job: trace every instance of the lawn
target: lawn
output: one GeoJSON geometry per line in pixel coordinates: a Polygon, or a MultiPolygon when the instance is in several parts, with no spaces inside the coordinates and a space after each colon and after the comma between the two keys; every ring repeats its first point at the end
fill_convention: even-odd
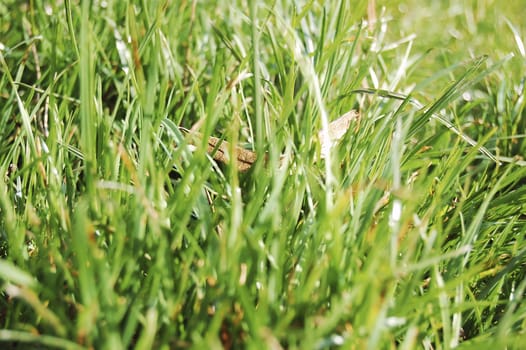
{"type": "Polygon", "coordinates": [[[488,1],[187,1],[32,1],[2,0],[0,12],[0,348],[69,349],[487,349],[519,349],[526,336],[526,100],[526,68],[524,3],[488,1]]]}

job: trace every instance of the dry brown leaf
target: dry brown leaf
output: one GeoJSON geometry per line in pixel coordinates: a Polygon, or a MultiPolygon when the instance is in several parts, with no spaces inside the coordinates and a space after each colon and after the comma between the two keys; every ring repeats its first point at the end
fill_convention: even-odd
{"type": "MultiPolygon", "coordinates": [[[[341,139],[345,134],[349,128],[352,122],[359,117],[359,113],[355,110],[351,110],[344,114],[337,119],[329,123],[328,130],[329,135],[330,143],[334,143],[341,139]]],[[[331,145],[325,144],[323,135],[321,130],[319,131],[318,136],[319,141],[321,145],[321,157],[324,158],[326,153],[331,145]]]]}

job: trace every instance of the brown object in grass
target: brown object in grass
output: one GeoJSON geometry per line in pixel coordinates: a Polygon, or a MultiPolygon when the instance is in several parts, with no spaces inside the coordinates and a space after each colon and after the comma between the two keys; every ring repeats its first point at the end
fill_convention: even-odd
{"type": "MultiPolygon", "coordinates": [[[[351,110],[344,114],[337,119],[329,123],[329,128],[328,132],[329,136],[329,141],[332,143],[336,142],[342,138],[350,127],[351,123],[359,117],[359,113],[355,110],[351,110]]],[[[229,164],[231,161],[229,153],[230,151],[230,145],[228,142],[212,136],[208,140],[208,147],[207,152],[211,155],[214,160],[224,164],[229,164]]],[[[235,153],[234,157],[237,169],[242,172],[249,170],[256,161],[257,160],[257,156],[256,152],[248,150],[238,146],[234,147],[235,153]]],[[[327,150],[330,146],[325,143],[322,131],[318,132],[318,139],[321,145],[321,158],[324,158],[327,150]]],[[[196,129],[194,126],[191,131],[196,129]]]]}
{"type": "MultiPolygon", "coordinates": [[[[208,152],[215,160],[220,162],[226,164],[230,162],[229,151],[229,143],[216,137],[211,136],[208,140],[208,152]]],[[[255,163],[257,159],[257,155],[255,152],[236,146],[235,151],[236,165],[239,171],[243,172],[248,170],[255,163]]]]}

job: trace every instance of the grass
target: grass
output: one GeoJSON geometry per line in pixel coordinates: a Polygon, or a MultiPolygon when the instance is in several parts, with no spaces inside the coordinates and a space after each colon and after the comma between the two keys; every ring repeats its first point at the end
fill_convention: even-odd
{"type": "Polygon", "coordinates": [[[520,4],[502,5],[494,1],[377,3],[373,12],[367,1],[345,2],[266,2],[71,1],[44,3],[7,0],[0,4],[0,318],[0,342],[7,347],[82,349],[160,348],[383,349],[519,348],[525,335],[526,193],[526,148],[524,28],[520,4]],[[207,153],[207,136],[217,136],[262,154],[248,172],[213,161],[207,153]],[[320,159],[319,129],[353,108],[362,114],[326,158],[320,159]],[[198,121],[203,140],[190,149],[189,139],[178,127],[190,128],[198,121]]]}

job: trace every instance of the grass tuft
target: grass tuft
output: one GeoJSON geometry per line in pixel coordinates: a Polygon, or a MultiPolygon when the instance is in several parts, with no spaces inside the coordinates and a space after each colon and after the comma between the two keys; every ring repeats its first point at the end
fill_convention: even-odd
{"type": "Polygon", "coordinates": [[[47,3],[5,0],[0,5],[0,343],[8,348],[107,349],[195,348],[380,349],[520,348],[525,333],[526,210],[524,37],[520,5],[483,1],[475,3],[358,1],[351,5],[344,2],[191,2],[73,1],[47,3]],[[258,156],[248,171],[214,159],[214,152],[226,152],[225,161],[241,148],[258,156]],[[353,110],[360,111],[338,143],[330,144],[330,122],[353,110]],[[210,152],[209,136],[227,142],[210,152]]]}

